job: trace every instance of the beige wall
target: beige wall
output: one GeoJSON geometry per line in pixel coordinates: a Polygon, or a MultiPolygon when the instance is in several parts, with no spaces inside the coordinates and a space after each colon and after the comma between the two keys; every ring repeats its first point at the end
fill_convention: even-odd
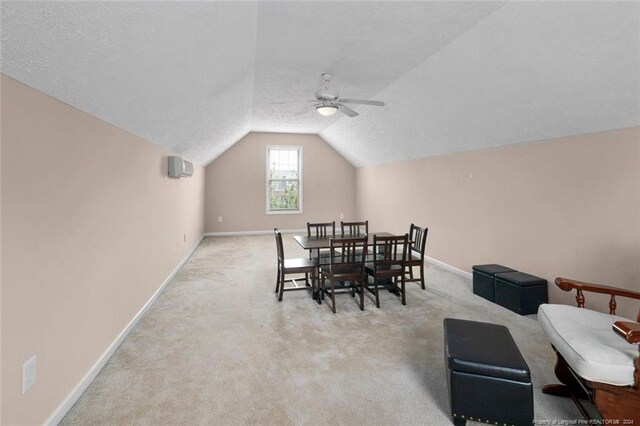
{"type": "MultiPolygon", "coordinates": [[[[2,414],[3,410],[2,405],[2,379],[3,375],[2,356],[3,351],[2,338],[2,273],[2,191],[1,178],[0,180],[0,424],[2,424],[2,414]]],[[[1,154],[2,150],[2,133],[0,130],[0,178],[2,173],[2,158],[1,154]]],[[[2,102],[0,102],[0,127],[1,129],[2,117],[2,102]]],[[[2,78],[0,78],[0,100],[2,95],[2,78]]]]}
{"type": "Polygon", "coordinates": [[[165,280],[203,233],[204,215],[204,167],[196,165],[193,178],[165,180],[167,151],[2,75],[2,82],[2,281],[2,424],[37,424],[45,422],[165,280]],[[21,365],[33,355],[37,355],[37,383],[25,395],[21,395],[21,365]]]}
{"type": "Polygon", "coordinates": [[[344,214],[345,220],[353,219],[355,210],[355,168],[329,146],[323,139],[316,135],[268,133],[250,133],[206,167],[206,224],[205,228],[207,232],[262,231],[277,227],[281,229],[305,229],[307,222],[335,220],[339,224],[340,213],[344,214]],[[303,214],[269,215],[265,213],[266,199],[265,187],[266,183],[266,149],[267,145],[284,145],[301,146],[303,150],[303,214]],[[223,219],[222,224],[216,221],[220,215],[223,219]]]}
{"type": "MultiPolygon", "coordinates": [[[[427,255],[465,271],[471,271],[472,264],[499,263],[552,280],[560,276],[640,290],[640,128],[569,137],[362,168],[357,170],[357,212],[360,217],[369,219],[374,228],[406,233],[411,222],[429,227],[427,255]],[[385,203],[380,202],[381,193],[385,198],[385,203]]],[[[552,285],[550,289],[550,300],[573,303],[572,298],[552,285]]],[[[627,303],[620,312],[635,319],[638,306],[636,302],[633,308],[627,303]]],[[[597,308],[605,309],[604,301],[598,300],[597,308]]]]}

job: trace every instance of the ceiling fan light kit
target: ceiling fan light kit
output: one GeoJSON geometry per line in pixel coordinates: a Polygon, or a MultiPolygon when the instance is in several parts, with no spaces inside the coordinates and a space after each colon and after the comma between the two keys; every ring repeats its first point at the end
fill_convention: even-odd
{"type": "Polygon", "coordinates": [[[338,91],[328,88],[333,75],[329,73],[323,73],[321,77],[323,83],[323,87],[315,92],[316,101],[308,101],[317,103],[298,112],[296,116],[303,115],[313,108],[321,115],[326,117],[334,115],[338,110],[350,117],[355,117],[359,115],[357,112],[350,108],[344,104],[368,105],[373,106],[384,106],[384,102],[372,100],[346,99],[340,97],[338,91]]]}
{"type": "Polygon", "coordinates": [[[331,105],[318,105],[320,106],[316,106],[316,109],[319,114],[323,116],[330,116],[334,114],[339,109],[335,106],[331,105]]]}

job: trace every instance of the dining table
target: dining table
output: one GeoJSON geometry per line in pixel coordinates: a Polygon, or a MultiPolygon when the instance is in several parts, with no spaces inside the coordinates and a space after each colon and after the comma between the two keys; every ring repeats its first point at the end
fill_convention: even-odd
{"type": "MultiPolygon", "coordinates": [[[[319,237],[304,235],[294,235],[293,238],[303,249],[308,250],[314,250],[327,249],[331,247],[331,238],[340,238],[342,237],[319,237]]],[[[392,236],[393,234],[386,232],[376,232],[374,233],[370,233],[367,235],[368,239],[368,245],[372,247],[374,240],[374,236],[378,236],[383,237],[392,236]]],[[[349,238],[348,236],[342,238],[349,238]]],[[[363,236],[359,236],[360,238],[363,236]]]]}
{"type": "MultiPolygon", "coordinates": [[[[349,237],[351,236],[339,237],[320,237],[304,235],[293,235],[293,238],[302,248],[311,252],[316,251],[318,259],[320,263],[320,250],[325,249],[331,249],[331,240],[334,238],[362,238],[364,235],[349,237]]],[[[395,235],[387,232],[375,232],[367,234],[367,242],[368,246],[372,246],[374,242],[374,236],[385,237],[395,235]]],[[[319,303],[320,303],[320,290],[317,290],[311,297],[319,303]]],[[[317,277],[320,278],[321,271],[318,271],[317,277]]],[[[319,268],[323,265],[322,264],[318,264],[319,268]]],[[[319,289],[319,286],[315,286],[316,289],[319,289]]]]}

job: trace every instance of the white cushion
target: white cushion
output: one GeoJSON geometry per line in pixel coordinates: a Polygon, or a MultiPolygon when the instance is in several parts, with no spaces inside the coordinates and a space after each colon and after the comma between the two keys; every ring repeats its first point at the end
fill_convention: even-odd
{"type": "Polygon", "coordinates": [[[638,345],[631,344],[611,329],[614,321],[631,321],[624,318],[587,309],[564,305],[548,304],[541,304],[538,311],[538,321],[550,341],[571,367],[578,375],[586,380],[605,383],[618,386],[634,385],[635,360],[638,355],[638,345]]]}

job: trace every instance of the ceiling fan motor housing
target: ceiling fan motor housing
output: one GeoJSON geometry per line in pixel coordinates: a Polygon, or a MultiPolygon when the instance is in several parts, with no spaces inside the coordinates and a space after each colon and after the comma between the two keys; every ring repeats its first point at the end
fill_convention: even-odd
{"type": "Polygon", "coordinates": [[[337,91],[329,89],[320,89],[315,92],[316,99],[319,101],[327,100],[330,101],[334,101],[338,100],[339,96],[339,94],[337,91]]]}

